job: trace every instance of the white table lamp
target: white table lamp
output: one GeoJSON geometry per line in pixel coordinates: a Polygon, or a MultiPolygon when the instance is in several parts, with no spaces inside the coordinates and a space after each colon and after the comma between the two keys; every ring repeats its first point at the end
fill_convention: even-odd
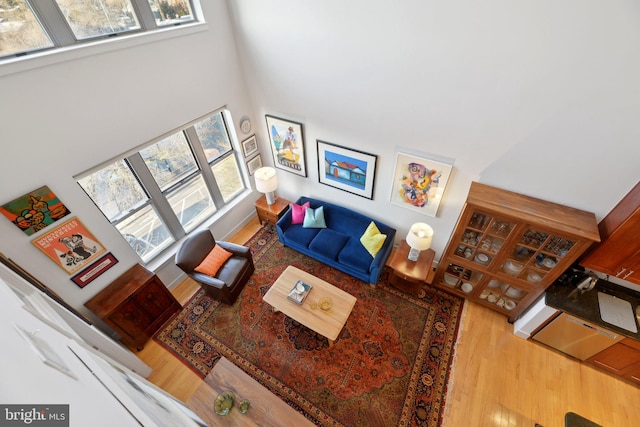
{"type": "Polygon", "coordinates": [[[265,194],[266,200],[268,205],[271,205],[275,203],[275,192],[278,187],[278,180],[275,169],[271,167],[263,167],[256,170],[254,174],[255,182],[257,191],[265,194]]]}
{"type": "Polygon", "coordinates": [[[432,243],[433,231],[432,227],[425,223],[416,223],[411,226],[406,238],[406,242],[411,249],[407,258],[412,261],[417,261],[421,251],[429,249],[432,243]]]}

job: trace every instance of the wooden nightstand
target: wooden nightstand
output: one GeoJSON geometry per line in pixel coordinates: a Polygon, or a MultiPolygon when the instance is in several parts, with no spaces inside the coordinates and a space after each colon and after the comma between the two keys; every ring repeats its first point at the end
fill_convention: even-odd
{"type": "Polygon", "coordinates": [[[283,216],[291,202],[285,199],[276,196],[274,204],[268,206],[265,195],[262,195],[255,203],[255,205],[258,217],[261,224],[265,222],[275,225],[279,218],[283,216]]]}
{"type": "Polygon", "coordinates": [[[436,252],[431,249],[421,251],[417,261],[410,261],[408,258],[410,248],[404,239],[395,252],[388,265],[393,271],[393,273],[390,278],[390,284],[404,291],[412,294],[418,296],[423,283],[430,283],[434,274],[432,264],[436,252]]]}
{"type": "Polygon", "coordinates": [[[154,273],[137,264],[84,304],[92,312],[121,335],[121,340],[128,345],[140,351],[148,339],[154,335],[164,323],[182,308],[179,303],[154,273]]]}

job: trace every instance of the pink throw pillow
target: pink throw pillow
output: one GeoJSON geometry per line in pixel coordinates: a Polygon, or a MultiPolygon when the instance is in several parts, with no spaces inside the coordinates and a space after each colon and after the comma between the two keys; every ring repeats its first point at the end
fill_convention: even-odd
{"type": "Polygon", "coordinates": [[[307,202],[302,205],[298,205],[294,203],[291,203],[292,215],[292,224],[302,224],[304,220],[306,209],[306,207],[310,207],[310,202],[307,202]]]}

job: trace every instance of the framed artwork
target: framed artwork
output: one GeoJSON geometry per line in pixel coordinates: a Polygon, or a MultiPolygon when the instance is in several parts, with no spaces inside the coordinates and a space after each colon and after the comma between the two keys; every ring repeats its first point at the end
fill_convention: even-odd
{"type": "Polygon", "coordinates": [[[274,163],[276,167],[295,174],[305,177],[307,176],[303,131],[303,124],[267,115],[266,120],[272,153],[274,158],[274,163]]]}
{"type": "Polygon", "coordinates": [[[444,191],[452,169],[452,165],[430,159],[402,153],[397,153],[390,200],[394,204],[429,216],[436,217],[444,191]]]}
{"type": "Polygon", "coordinates": [[[258,155],[254,157],[247,162],[247,167],[250,175],[253,175],[255,171],[256,170],[262,167],[262,161],[261,156],[259,153],[258,155]]]}
{"type": "Polygon", "coordinates": [[[252,136],[241,142],[244,156],[246,158],[258,152],[258,146],[257,142],[256,137],[257,136],[253,135],[252,136]]]}
{"type": "Polygon", "coordinates": [[[65,271],[69,274],[75,273],[94,263],[106,250],[79,220],[78,218],[73,218],[68,221],[53,228],[52,230],[33,240],[32,243],[65,271]]]}
{"type": "Polygon", "coordinates": [[[92,264],[71,278],[72,281],[81,288],[85,286],[101,275],[116,264],[119,261],[110,253],[106,254],[92,264]]]}
{"type": "Polygon", "coordinates": [[[377,156],[326,142],[317,140],[318,164],[318,170],[319,182],[372,200],[373,194],[377,156]]]}
{"type": "Polygon", "coordinates": [[[66,207],[51,190],[46,185],[7,203],[0,207],[0,212],[19,228],[27,235],[31,235],[45,228],[69,214],[70,212],[66,207]]]}

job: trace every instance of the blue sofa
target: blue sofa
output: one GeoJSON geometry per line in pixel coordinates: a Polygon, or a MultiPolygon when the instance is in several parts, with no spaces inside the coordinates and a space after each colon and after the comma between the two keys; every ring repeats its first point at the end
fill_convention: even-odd
{"type": "Polygon", "coordinates": [[[389,226],[364,215],[343,207],[316,199],[301,196],[295,203],[301,205],[308,201],[312,210],[324,205],[324,216],[327,228],[304,228],[302,224],[292,224],[292,209],[288,210],[276,224],[279,240],[285,245],[346,273],[371,284],[376,284],[382,272],[393,246],[396,230],[389,226]],[[372,221],[374,221],[379,231],[387,236],[382,247],[374,258],[365,248],[360,241],[361,236],[372,221]]]}

